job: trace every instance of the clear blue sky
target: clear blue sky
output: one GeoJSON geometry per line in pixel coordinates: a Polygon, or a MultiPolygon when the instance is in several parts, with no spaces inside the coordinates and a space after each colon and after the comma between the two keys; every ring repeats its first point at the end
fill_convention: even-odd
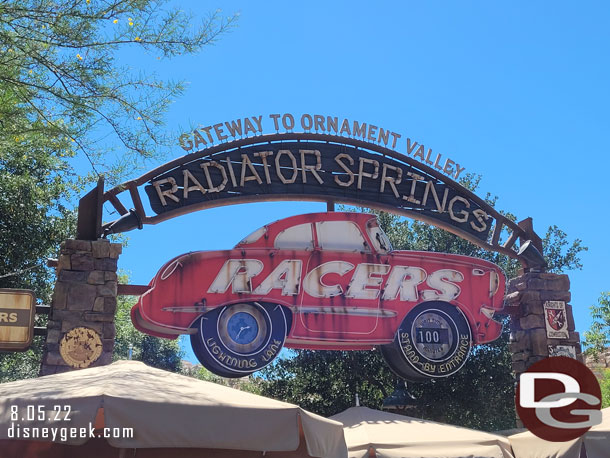
{"type": "MultiPolygon", "coordinates": [[[[177,0],[185,8],[203,13],[220,8],[227,14],[241,12],[237,27],[198,55],[165,62],[137,53],[124,57],[136,69],[153,70],[161,76],[190,82],[185,96],[176,102],[168,116],[168,128],[175,130],[211,124],[240,117],[278,113],[316,113],[350,118],[384,127],[421,142],[483,176],[479,195],[491,194],[499,196],[496,208],[514,213],[518,218],[533,217],[535,229],[543,236],[548,226],[556,224],[572,239],[581,238],[590,251],[582,255],[583,271],[569,272],[577,330],[584,332],[590,325],[589,306],[595,303],[601,291],[610,290],[608,234],[610,205],[608,201],[610,69],[608,56],[610,5],[605,2],[369,2],[355,1],[327,2],[243,1],[190,2],[177,0]]],[[[130,243],[119,260],[119,267],[131,273],[131,283],[146,284],[166,260],[181,253],[196,250],[229,248],[255,228],[288,215],[325,210],[324,203],[267,203],[206,210],[128,234],[130,243]]],[[[168,159],[185,153],[178,147],[168,153],[168,159]]],[[[266,132],[273,132],[267,119],[266,132]]]]}

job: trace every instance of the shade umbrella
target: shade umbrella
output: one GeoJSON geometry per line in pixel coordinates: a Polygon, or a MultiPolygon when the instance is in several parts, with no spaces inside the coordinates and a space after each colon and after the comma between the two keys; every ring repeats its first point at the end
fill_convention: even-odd
{"type": "Polygon", "coordinates": [[[528,431],[514,435],[508,437],[512,447],[515,458],[579,458],[581,453],[582,442],[580,438],[564,442],[552,442],[541,439],[528,431]]]}
{"type": "Polygon", "coordinates": [[[594,426],[587,432],[583,438],[587,455],[587,458],[607,458],[610,454],[610,407],[602,409],[602,420],[601,424],[594,426]]]}
{"type": "Polygon", "coordinates": [[[353,407],[329,418],[343,423],[349,458],[366,458],[370,457],[387,458],[466,458],[470,457],[483,458],[513,458],[507,438],[493,434],[384,412],[363,407],[353,407]]]}
{"type": "MultiPolygon", "coordinates": [[[[15,427],[63,427],[88,428],[90,424],[112,428],[133,428],[133,437],[112,437],[106,439],[110,446],[131,449],[176,448],[200,448],[267,452],[294,451],[301,445],[311,457],[345,458],[347,454],[341,424],[303,410],[298,406],[150,367],[135,361],[119,361],[110,365],[8,383],[0,384],[0,440],[15,439],[15,427]],[[68,424],[57,418],[57,410],[63,411],[70,409],[68,424]],[[11,425],[14,432],[10,438],[11,425]],[[31,410],[36,418],[31,418],[31,410]]],[[[72,445],[84,445],[90,438],[68,437],[64,443],[72,445]]]]}
{"type": "Polygon", "coordinates": [[[529,432],[522,433],[510,436],[509,439],[516,458],[579,458],[584,444],[587,458],[608,458],[610,455],[610,408],[602,409],[602,423],[591,428],[585,435],[580,438],[564,442],[552,442],[541,439],[529,432]]]}

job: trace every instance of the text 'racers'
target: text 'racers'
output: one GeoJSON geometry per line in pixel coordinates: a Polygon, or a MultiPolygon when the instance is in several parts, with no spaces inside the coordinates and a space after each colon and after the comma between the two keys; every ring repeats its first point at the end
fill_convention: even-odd
{"type": "Polygon", "coordinates": [[[471,345],[493,341],[501,334],[501,325],[493,319],[502,306],[505,282],[504,275],[498,267],[486,261],[459,255],[394,250],[372,214],[336,212],[294,216],[272,223],[248,235],[232,250],[195,252],[176,257],[161,268],[131,312],[138,329],[157,336],[173,338],[180,334],[190,334],[195,353],[204,365],[219,375],[238,377],[252,373],[270,363],[282,347],[345,350],[368,349],[380,346],[388,364],[402,377],[413,379],[448,376],[457,371],[467,359],[471,345]]]}

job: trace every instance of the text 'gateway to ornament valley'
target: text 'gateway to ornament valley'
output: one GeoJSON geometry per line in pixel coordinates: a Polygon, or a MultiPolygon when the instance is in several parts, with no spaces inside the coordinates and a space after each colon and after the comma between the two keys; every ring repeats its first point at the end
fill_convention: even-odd
{"type": "MultiPolygon", "coordinates": [[[[398,147],[401,134],[367,123],[331,116],[304,114],[299,118],[289,113],[284,114],[269,114],[267,122],[273,125],[273,129],[277,132],[281,130],[291,132],[300,128],[307,132],[311,132],[349,137],[376,144],[396,151],[403,150],[417,160],[446,174],[456,181],[465,169],[453,160],[438,153],[433,153],[432,149],[406,137],[406,146],[398,147]]],[[[215,144],[250,136],[263,135],[265,117],[259,115],[222,122],[207,126],[201,126],[188,133],[182,134],[179,138],[179,144],[186,151],[199,151],[215,144]]]]}

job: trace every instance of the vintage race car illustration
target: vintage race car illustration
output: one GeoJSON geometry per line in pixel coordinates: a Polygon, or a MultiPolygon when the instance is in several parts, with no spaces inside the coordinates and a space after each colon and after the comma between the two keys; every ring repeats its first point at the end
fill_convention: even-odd
{"type": "Polygon", "coordinates": [[[181,334],[190,334],[194,352],[206,368],[223,377],[240,377],[261,369],[272,361],[283,347],[303,349],[360,350],[379,347],[390,368],[402,378],[420,380],[451,375],[463,366],[473,345],[489,342],[499,337],[503,327],[493,317],[502,308],[505,284],[504,272],[490,262],[465,256],[439,253],[394,250],[373,214],[329,212],[294,216],[271,223],[255,231],[229,250],[191,252],[174,258],[162,266],[132,310],[132,319],[137,329],[155,336],[174,338],[181,334]]]}

